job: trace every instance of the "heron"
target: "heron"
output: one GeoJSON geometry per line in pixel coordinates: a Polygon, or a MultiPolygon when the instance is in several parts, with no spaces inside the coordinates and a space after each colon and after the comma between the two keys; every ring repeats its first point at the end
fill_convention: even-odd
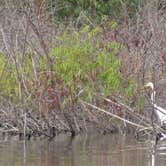
{"type": "Polygon", "coordinates": [[[166,124],[166,109],[163,108],[159,106],[155,103],[155,99],[156,91],[154,89],[154,84],[151,82],[148,83],[144,86],[146,87],[150,87],[152,91],[151,96],[151,102],[155,112],[161,124],[162,125],[166,124]]]}
{"type": "MultiPolygon", "coordinates": [[[[160,121],[161,127],[165,128],[166,124],[166,109],[163,108],[159,106],[155,103],[155,99],[156,91],[154,89],[154,84],[151,82],[148,83],[144,86],[146,87],[150,87],[152,91],[151,96],[151,102],[154,110],[157,116],[159,121],[160,121]]],[[[158,133],[156,138],[158,142],[158,140],[161,140],[166,139],[166,134],[162,133],[158,133]]]]}

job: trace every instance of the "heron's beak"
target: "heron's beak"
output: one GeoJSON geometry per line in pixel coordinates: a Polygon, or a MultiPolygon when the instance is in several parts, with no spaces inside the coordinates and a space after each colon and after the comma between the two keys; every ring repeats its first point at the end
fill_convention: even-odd
{"type": "Polygon", "coordinates": [[[148,87],[150,85],[146,84],[145,83],[144,87],[148,87]]]}

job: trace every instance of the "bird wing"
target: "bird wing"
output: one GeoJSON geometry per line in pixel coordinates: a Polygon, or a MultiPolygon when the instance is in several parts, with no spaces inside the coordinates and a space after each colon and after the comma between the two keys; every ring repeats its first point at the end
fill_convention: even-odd
{"type": "Polygon", "coordinates": [[[165,109],[161,107],[156,105],[157,104],[154,104],[154,108],[161,122],[165,121],[166,123],[166,110],[165,109]]]}

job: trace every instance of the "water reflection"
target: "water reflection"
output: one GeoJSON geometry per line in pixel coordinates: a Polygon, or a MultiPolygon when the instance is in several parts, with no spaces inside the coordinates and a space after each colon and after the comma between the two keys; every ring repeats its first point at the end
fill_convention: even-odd
{"type": "Polygon", "coordinates": [[[130,136],[131,137],[123,137],[116,135],[106,135],[108,136],[94,135],[89,136],[85,135],[77,136],[73,139],[69,136],[65,135],[60,135],[50,142],[44,139],[42,140],[36,139],[38,140],[22,141],[17,141],[12,139],[7,141],[0,141],[0,166],[9,166],[13,165],[15,166],[19,165],[24,166],[86,166],[84,165],[91,166],[128,166],[165,166],[166,164],[165,156],[166,150],[164,143],[154,146],[153,146],[151,142],[139,142],[130,136]]]}
{"type": "Polygon", "coordinates": [[[152,146],[152,150],[150,154],[151,154],[151,163],[149,160],[149,166],[155,166],[162,165],[166,165],[166,142],[160,142],[159,144],[155,145],[152,146]]]}

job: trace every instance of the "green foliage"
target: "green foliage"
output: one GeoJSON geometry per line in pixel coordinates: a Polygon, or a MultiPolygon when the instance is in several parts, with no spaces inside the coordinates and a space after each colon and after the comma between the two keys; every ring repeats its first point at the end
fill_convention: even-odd
{"type": "Polygon", "coordinates": [[[136,110],[139,111],[144,107],[145,97],[144,95],[139,95],[141,96],[138,96],[135,106],[136,106],[136,110]]]}
{"type": "MultiPolygon", "coordinates": [[[[26,84],[25,80],[33,80],[34,78],[34,76],[32,64],[32,60],[30,56],[30,54],[26,54],[23,61],[22,66],[22,68],[18,68],[19,66],[20,65],[17,65],[8,57],[4,54],[0,53],[0,92],[2,96],[12,99],[14,102],[18,102],[19,90],[19,82],[23,80],[19,80],[19,78],[21,74],[24,78],[24,82],[26,84]],[[18,69],[18,71],[17,72],[17,67],[18,69]],[[18,75],[19,73],[19,77],[18,75]]],[[[19,64],[21,60],[19,58],[21,57],[17,57],[19,62],[19,64]]],[[[18,55],[15,55],[15,59],[16,57],[18,55]]],[[[22,79],[21,77],[20,79],[22,79]]]]}
{"type": "Polygon", "coordinates": [[[94,92],[99,92],[104,94],[108,94],[114,91],[118,91],[123,88],[121,88],[121,76],[119,70],[120,66],[120,62],[115,56],[119,50],[122,46],[116,42],[112,42],[106,45],[101,47],[101,43],[100,41],[99,34],[103,31],[100,27],[90,30],[91,29],[87,26],[77,32],[72,33],[67,30],[63,33],[57,38],[57,43],[62,43],[57,45],[52,49],[51,54],[56,57],[56,62],[54,70],[55,70],[57,78],[63,80],[65,86],[69,88],[71,93],[74,94],[78,88],[84,88],[85,96],[90,98],[91,94],[94,92]]]}
{"type": "Polygon", "coordinates": [[[128,14],[132,17],[140,7],[144,5],[146,1],[136,0],[123,0],[125,1],[119,0],[53,0],[53,7],[56,7],[55,18],[57,21],[61,21],[65,19],[66,18],[68,19],[73,18],[71,19],[80,17],[80,13],[84,13],[83,15],[87,16],[89,18],[95,22],[100,22],[107,16],[119,17],[124,15],[124,6],[128,12],[128,14]],[[61,6],[60,7],[59,10],[57,6],[61,6]]]}
{"type": "Polygon", "coordinates": [[[1,53],[0,54],[0,89],[1,95],[8,97],[9,97],[9,96],[13,98],[14,96],[14,99],[17,95],[18,97],[18,84],[17,73],[15,67],[11,62],[9,59],[7,59],[5,55],[1,53]]]}
{"type": "MultiPolygon", "coordinates": [[[[58,89],[67,89],[66,96],[68,99],[69,95],[72,99],[76,97],[80,89],[84,89],[83,97],[89,100],[93,100],[92,95],[95,93],[99,93],[105,95],[110,95],[114,93],[123,95],[125,98],[130,99],[134,93],[135,86],[135,82],[133,80],[125,78],[126,83],[125,87],[122,83],[122,76],[120,72],[121,62],[116,56],[116,55],[123,46],[117,42],[113,41],[109,43],[102,43],[101,37],[103,32],[102,28],[98,26],[92,30],[89,26],[85,26],[85,27],[79,30],[79,31],[67,29],[56,36],[56,44],[50,53],[51,58],[56,60],[52,63],[53,67],[53,71],[51,71],[54,75],[53,81],[55,84],[54,86],[58,89]]],[[[51,85],[51,81],[50,70],[47,64],[47,57],[43,55],[37,58],[38,60],[33,64],[33,55],[27,53],[24,55],[24,59],[22,63],[22,69],[19,74],[23,75],[25,83],[28,89],[29,93],[33,96],[37,95],[36,89],[42,93],[43,89],[51,85]],[[34,78],[34,66],[35,64],[36,77],[38,78],[34,78]]],[[[18,100],[19,88],[19,82],[16,68],[17,66],[4,55],[0,53],[0,91],[3,96],[10,96],[16,101],[18,100]]],[[[117,25],[115,24],[113,27],[117,25]]]]}
{"type": "Polygon", "coordinates": [[[131,98],[134,93],[134,90],[136,90],[136,83],[134,81],[134,77],[133,80],[129,80],[128,79],[127,84],[125,88],[125,91],[126,97],[130,98],[130,96],[131,98]]]}

